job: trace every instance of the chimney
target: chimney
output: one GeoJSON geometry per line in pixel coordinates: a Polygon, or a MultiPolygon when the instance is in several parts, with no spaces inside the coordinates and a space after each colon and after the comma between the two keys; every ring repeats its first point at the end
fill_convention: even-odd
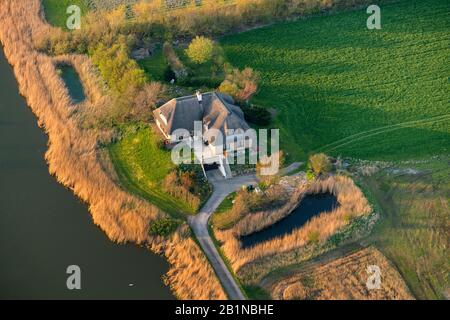
{"type": "Polygon", "coordinates": [[[196,94],[197,98],[198,101],[201,106],[202,104],[202,102],[203,98],[201,93],[199,93],[201,92],[197,90],[196,94]]]}
{"type": "Polygon", "coordinates": [[[196,92],[196,96],[198,101],[202,116],[204,115],[204,110],[202,102],[203,102],[203,97],[200,91],[198,89],[196,92]]]}

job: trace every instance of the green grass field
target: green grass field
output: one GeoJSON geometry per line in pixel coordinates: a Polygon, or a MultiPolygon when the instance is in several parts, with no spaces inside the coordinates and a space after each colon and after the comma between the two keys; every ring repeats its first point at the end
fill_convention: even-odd
{"type": "Polygon", "coordinates": [[[157,49],[151,57],[138,61],[139,66],[144,70],[146,76],[149,81],[157,81],[164,82],[165,80],[164,74],[167,68],[168,64],[166,59],[163,54],[162,49],[157,49]]]}
{"type": "Polygon", "coordinates": [[[236,197],[237,193],[233,192],[226,197],[221,203],[212,215],[211,220],[212,225],[216,228],[223,229],[229,228],[235,224],[238,219],[239,221],[240,216],[233,216],[230,211],[233,206],[233,202],[236,197]]]}
{"type": "Polygon", "coordinates": [[[137,194],[148,200],[159,208],[177,218],[183,218],[187,214],[193,214],[194,210],[185,203],[162,191],[160,185],[165,176],[176,167],[171,160],[171,156],[169,151],[163,150],[158,146],[158,139],[149,127],[141,127],[136,129],[127,128],[124,132],[123,138],[117,143],[110,145],[109,150],[110,155],[117,173],[123,186],[132,192],[137,194]]]}
{"type": "Polygon", "coordinates": [[[436,161],[418,165],[405,166],[402,171],[397,172],[389,169],[380,172],[375,175],[364,179],[363,185],[375,198],[380,205],[383,219],[375,228],[372,237],[376,246],[395,264],[416,298],[423,299],[442,299],[446,290],[448,295],[450,286],[449,237],[450,213],[449,209],[450,189],[450,183],[448,177],[450,176],[449,157],[436,161]],[[418,171],[414,174],[409,174],[403,170],[410,168],[418,171]]]}
{"type": "Polygon", "coordinates": [[[67,8],[72,5],[76,5],[80,7],[82,14],[87,13],[88,9],[86,0],[42,0],[43,5],[46,19],[51,25],[63,28],[63,29],[67,30],[66,23],[67,19],[69,16],[66,12],[67,8]]]}
{"type": "Polygon", "coordinates": [[[449,58],[450,2],[443,0],[411,1],[407,0],[381,7],[382,30],[367,30],[366,25],[367,15],[364,9],[327,16],[318,16],[292,22],[282,23],[223,38],[221,42],[228,58],[233,65],[241,67],[250,66],[262,73],[262,86],[253,101],[267,107],[273,107],[279,112],[273,126],[280,129],[282,146],[289,154],[288,160],[302,159],[311,152],[322,151],[332,154],[367,159],[394,160],[425,157],[435,154],[446,154],[450,151],[449,58]]]}

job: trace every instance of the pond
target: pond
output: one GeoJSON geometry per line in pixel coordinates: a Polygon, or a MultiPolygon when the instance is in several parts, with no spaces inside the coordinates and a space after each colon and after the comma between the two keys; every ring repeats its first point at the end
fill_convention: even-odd
{"type": "Polygon", "coordinates": [[[47,148],[47,138],[37,125],[36,119],[19,92],[11,67],[7,63],[0,44],[0,138],[0,160],[0,300],[5,299],[174,299],[168,287],[163,284],[161,277],[169,267],[164,258],[136,245],[118,245],[110,241],[102,231],[94,225],[86,204],[82,203],[67,189],[61,185],[49,174],[44,155],[47,148]],[[81,269],[81,290],[68,290],[66,284],[67,277],[66,270],[69,265],[78,265],[81,269]]]}
{"type": "Polygon", "coordinates": [[[85,101],[85,96],[84,89],[78,74],[72,66],[68,65],[59,65],[57,68],[61,77],[65,83],[66,87],[68,88],[69,94],[71,98],[73,103],[75,104],[85,101]]]}
{"type": "Polygon", "coordinates": [[[275,238],[289,234],[302,226],[313,217],[325,212],[330,212],[338,206],[338,202],[335,196],[329,193],[324,193],[320,194],[309,194],[304,197],[296,208],[286,217],[269,227],[262,230],[240,238],[241,244],[244,249],[275,238]]]}

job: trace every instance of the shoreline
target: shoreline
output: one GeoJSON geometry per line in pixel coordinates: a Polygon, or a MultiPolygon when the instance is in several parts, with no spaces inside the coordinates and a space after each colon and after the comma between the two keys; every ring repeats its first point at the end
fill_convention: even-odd
{"type": "MultiPolygon", "coordinates": [[[[127,192],[117,185],[104,166],[105,159],[101,155],[102,150],[98,146],[98,142],[104,138],[105,132],[82,128],[63,81],[56,72],[56,62],[69,61],[79,74],[86,92],[86,100],[82,104],[83,108],[95,108],[102,100],[107,99],[99,88],[88,57],[79,55],[69,55],[61,57],[51,57],[39,52],[34,48],[33,39],[38,33],[51,32],[53,28],[42,19],[41,4],[39,0],[30,0],[22,1],[4,0],[0,5],[0,39],[8,62],[13,68],[19,91],[36,117],[39,126],[48,136],[48,148],[44,156],[50,172],[58,182],[71,190],[79,199],[87,204],[94,223],[104,231],[110,240],[119,243],[133,243],[145,247],[158,254],[163,253],[170,265],[164,283],[169,286],[176,297],[183,299],[224,299],[226,296],[211,267],[185,228],[181,228],[169,239],[149,236],[148,231],[150,221],[167,215],[151,204],[127,192]]],[[[106,166],[111,165],[109,158],[106,166]]]]}

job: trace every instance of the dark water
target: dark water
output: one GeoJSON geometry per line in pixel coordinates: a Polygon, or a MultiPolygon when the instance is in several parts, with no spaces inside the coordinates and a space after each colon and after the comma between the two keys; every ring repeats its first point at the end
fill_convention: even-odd
{"type": "Polygon", "coordinates": [[[84,89],[80,80],[79,76],[73,67],[68,65],[62,65],[57,68],[61,71],[61,76],[67,87],[69,92],[70,96],[74,104],[84,101],[85,97],[84,89]]]}
{"type": "Polygon", "coordinates": [[[102,231],[95,226],[85,204],[80,203],[72,193],[59,184],[49,175],[47,166],[44,160],[47,138],[37,126],[35,118],[25,101],[18,93],[17,85],[11,68],[6,61],[0,45],[0,298],[39,299],[92,299],[96,298],[107,299],[174,299],[169,290],[161,281],[161,276],[168,270],[168,264],[164,259],[144,249],[131,245],[117,245],[109,241],[102,231]],[[81,290],[69,291],[66,287],[66,268],[73,264],[81,267],[81,290]]]}
{"type": "Polygon", "coordinates": [[[283,236],[290,233],[296,229],[302,226],[313,217],[322,213],[331,211],[339,205],[335,196],[329,193],[323,193],[325,194],[312,195],[308,195],[304,197],[296,209],[286,217],[278,222],[267,228],[260,231],[240,238],[241,242],[243,248],[247,248],[262,242],[281,236],[283,236]]]}

